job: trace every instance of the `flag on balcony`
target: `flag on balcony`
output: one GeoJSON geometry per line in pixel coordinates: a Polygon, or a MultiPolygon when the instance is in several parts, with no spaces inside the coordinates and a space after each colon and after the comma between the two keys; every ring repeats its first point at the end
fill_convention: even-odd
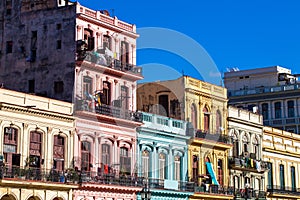
{"type": "Polygon", "coordinates": [[[213,184],[218,185],[219,185],[218,181],[217,181],[215,173],[213,169],[212,163],[208,162],[206,162],[207,169],[212,179],[213,184]]]}
{"type": "Polygon", "coordinates": [[[107,164],[105,165],[104,166],[104,174],[108,174],[109,172],[109,168],[107,164]]]}

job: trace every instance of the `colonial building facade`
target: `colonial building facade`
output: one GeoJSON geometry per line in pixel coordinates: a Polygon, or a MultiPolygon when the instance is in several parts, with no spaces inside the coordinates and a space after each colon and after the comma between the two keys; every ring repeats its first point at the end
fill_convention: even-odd
{"type": "Polygon", "coordinates": [[[262,116],[258,114],[230,106],[228,108],[228,133],[232,141],[232,148],[229,155],[229,174],[230,178],[229,185],[234,188],[236,199],[249,199],[253,198],[258,199],[266,199],[265,186],[265,179],[264,174],[267,170],[267,164],[263,160],[262,148],[263,134],[262,116]]]}
{"type": "Polygon", "coordinates": [[[265,174],[266,178],[267,191],[268,195],[268,199],[276,200],[283,199],[299,199],[300,194],[299,189],[299,184],[300,176],[299,178],[300,161],[299,157],[300,151],[300,139],[299,135],[293,133],[280,130],[275,128],[269,127],[264,127],[263,146],[263,157],[264,161],[268,163],[268,170],[265,174]]]}
{"type": "Polygon", "coordinates": [[[299,74],[292,74],[291,70],[289,69],[278,66],[274,66],[272,67],[260,68],[256,69],[225,72],[224,78],[225,86],[228,90],[229,105],[233,105],[237,107],[248,109],[252,111],[258,112],[263,115],[263,122],[265,126],[269,126],[295,133],[300,133],[299,123],[300,103],[299,96],[300,94],[298,78],[299,74]]]}
{"type": "MultiPolygon", "coordinates": [[[[186,121],[178,120],[150,113],[142,113],[143,125],[138,128],[138,132],[137,155],[138,159],[137,166],[139,176],[144,178],[147,186],[150,190],[151,194],[151,199],[186,199],[194,193],[194,183],[188,181],[188,168],[187,164],[188,156],[188,151],[187,146],[190,136],[187,136],[186,121]]],[[[137,199],[141,199],[140,194],[137,199]]]]}
{"type": "Polygon", "coordinates": [[[141,190],[137,180],[133,178],[136,161],[136,127],[141,125],[135,112],[136,108],[136,81],[142,79],[141,68],[135,66],[136,62],[136,41],[137,35],[135,25],[129,24],[111,16],[108,11],[97,11],[86,8],[78,3],[71,3],[67,1],[54,0],[42,1],[27,1],[15,0],[1,2],[0,7],[4,14],[1,27],[1,49],[0,82],[6,88],[75,103],[75,107],[76,129],[74,140],[74,157],[68,159],[72,160],[72,173],[80,178],[81,189],[74,192],[74,199],[99,199],[103,198],[134,199],[136,192],[141,190]]]}
{"type": "Polygon", "coordinates": [[[73,110],[73,104],[55,100],[17,92],[0,88],[0,130],[1,134],[0,141],[0,161],[1,165],[0,200],[7,200],[72,200],[72,190],[77,188],[76,180],[69,174],[65,173],[72,165],[71,161],[73,157],[74,123],[73,110]]]}
{"type": "Polygon", "coordinates": [[[188,148],[188,179],[196,184],[196,192],[189,199],[233,199],[233,191],[228,189],[229,182],[228,163],[228,152],[231,147],[227,133],[227,124],[226,120],[227,116],[227,92],[225,88],[207,83],[187,76],[183,76],[175,80],[151,83],[140,84],[138,88],[138,109],[155,113],[178,119],[189,121],[189,133],[191,137],[188,148]]]}

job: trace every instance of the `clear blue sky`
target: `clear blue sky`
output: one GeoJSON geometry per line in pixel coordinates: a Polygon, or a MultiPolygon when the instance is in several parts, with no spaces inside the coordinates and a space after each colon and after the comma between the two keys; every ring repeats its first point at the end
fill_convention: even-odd
{"type": "MultiPolygon", "coordinates": [[[[154,0],[150,1],[132,0],[78,0],[81,4],[96,10],[101,10],[106,9],[115,15],[120,19],[129,23],[136,24],[137,28],[152,27],[158,27],[172,29],[188,36],[195,40],[206,50],[222,74],[227,68],[236,67],[240,69],[248,69],[278,65],[289,68],[295,73],[300,73],[300,0],[294,0],[285,1],[281,0],[187,0],[182,1],[176,0],[154,0]]],[[[157,75],[157,70],[150,70],[151,63],[158,63],[157,69],[163,66],[171,66],[179,72],[193,76],[193,70],[187,70],[191,64],[186,59],[171,52],[154,49],[143,49],[138,50],[137,61],[137,65],[145,65],[144,75],[146,80],[165,79],[172,79],[171,71],[157,75]]],[[[170,39],[176,46],[179,41],[170,39]]],[[[141,34],[140,39],[144,36],[141,34]]]]}

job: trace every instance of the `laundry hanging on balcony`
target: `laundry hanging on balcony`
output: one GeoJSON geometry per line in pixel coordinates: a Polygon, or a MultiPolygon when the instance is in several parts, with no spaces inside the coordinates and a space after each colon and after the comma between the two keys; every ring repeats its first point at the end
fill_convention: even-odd
{"type": "Polygon", "coordinates": [[[213,184],[218,185],[219,185],[218,181],[217,181],[215,173],[213,169],[212,163],[208,162],[206,162],[207,169],[211,177],[213,184]]]}

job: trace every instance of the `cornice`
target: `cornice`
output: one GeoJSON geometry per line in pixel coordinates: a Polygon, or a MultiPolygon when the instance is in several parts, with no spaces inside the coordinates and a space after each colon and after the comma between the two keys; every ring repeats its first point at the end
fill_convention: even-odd
{"type": "Polygon", "coordinates": [[[22,114],[26,115],[41,116],[48,118],[56,119],[61,120],[69,121],[73,121],[76,119],[71,115],[69,115],[61,114],[57,112],[52,112],[39,109],[35,108],[30,108],[23,106],[16,105],[2,102],[0,102],[0,109],[1,111],[5,111],[22,114]]]}

